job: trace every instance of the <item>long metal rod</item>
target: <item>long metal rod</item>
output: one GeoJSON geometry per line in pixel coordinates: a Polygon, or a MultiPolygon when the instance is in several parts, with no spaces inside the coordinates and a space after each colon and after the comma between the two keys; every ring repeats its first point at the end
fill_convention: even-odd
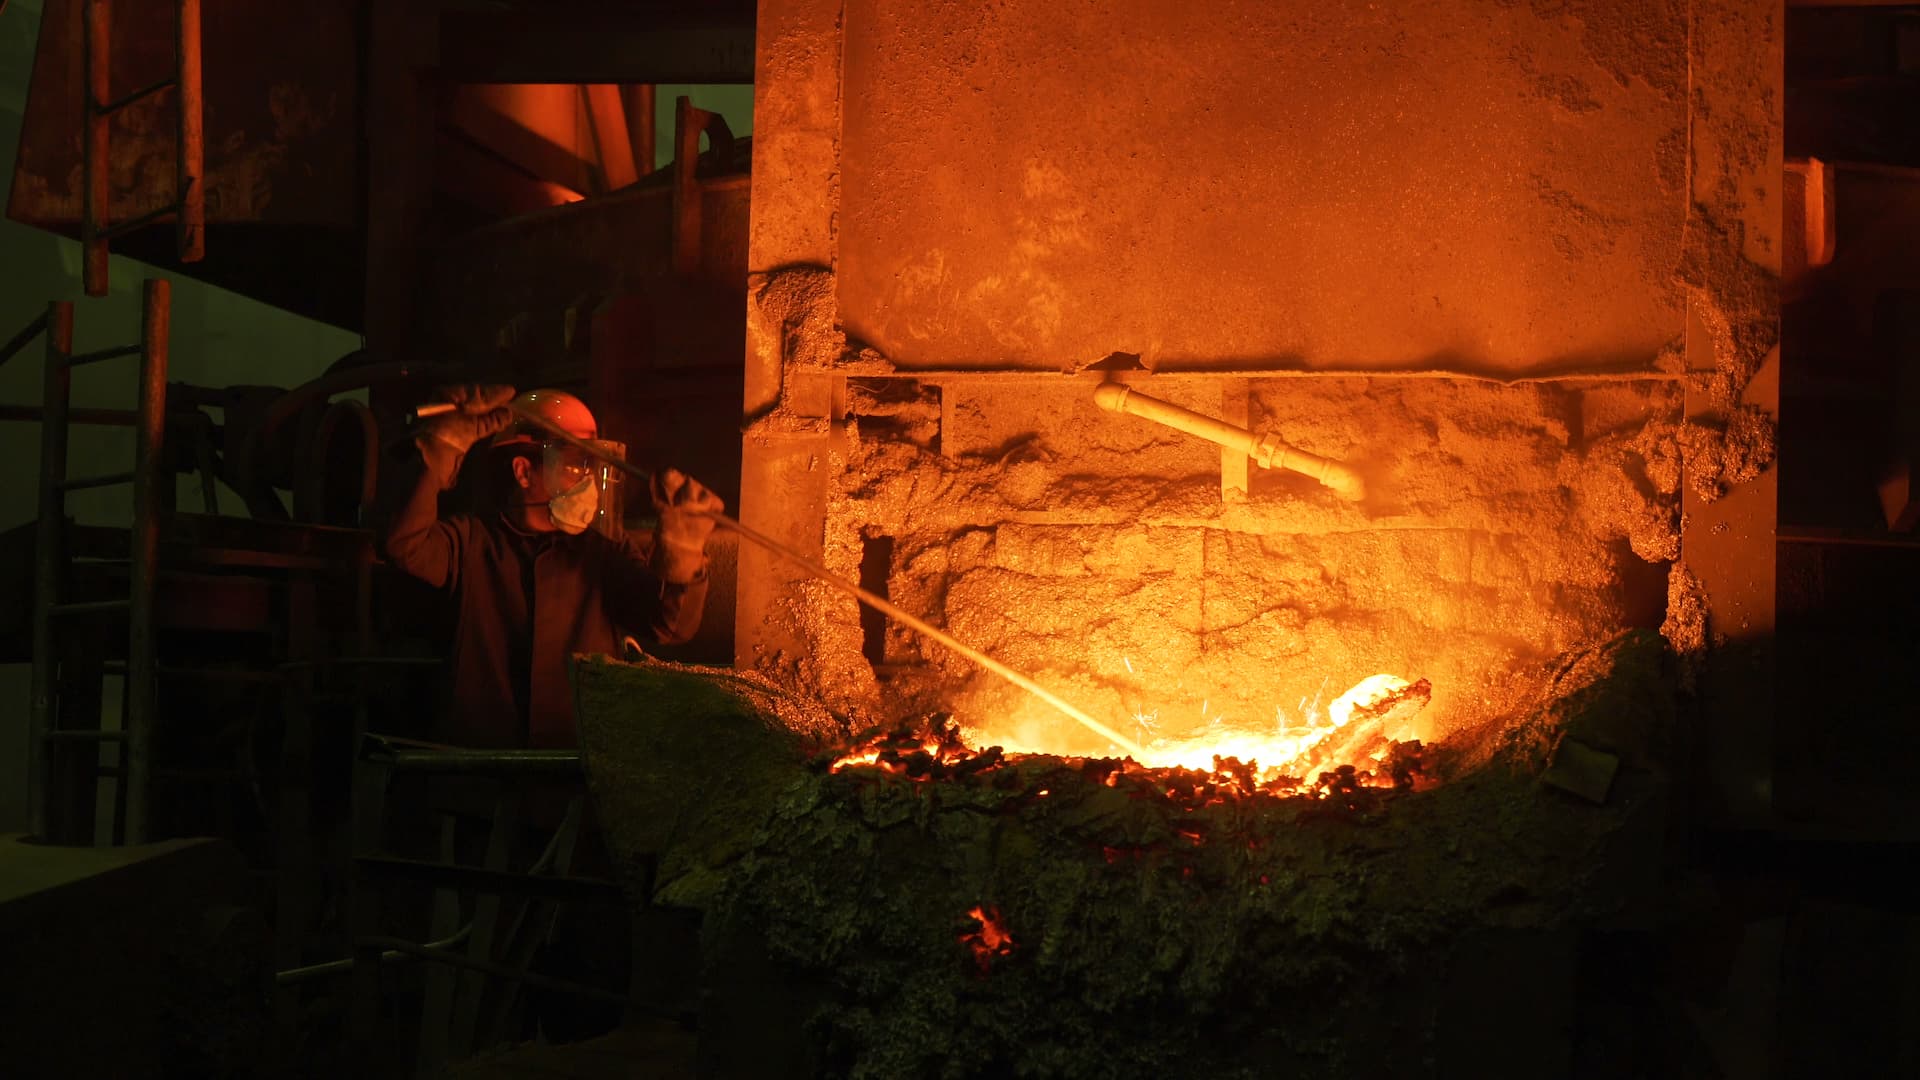
{"type": "Polygon", "coordinates": [[[49,839],[50,777],[48,738],[53,730],[56,701],[54,610],[60,601],[65,513],[64,488],[68,429],[67,412],[72,372],[66,360],[72,348],[73,303],[60,300],[49,305],[45,319],[47,331],[43,377],[43,409],[41,438],[39,512],[36,528],[35,584],[30,725],[28,755],[29,833],[36,838],[49,839]]]}
{"type": "Polygon", "coordinates": [[[656,93],[654,84],[640,84],[627,87],[629,126],[633,136],[637,170],[642,177],[655,172],[656,140],[656,93]]]}
{"type": "Polygon", "coordinates": [[[675,143],[671,197],[672,207],[672,253],[675,273],[692,276],[698,271],[701,252],[702,201],[698,176],[699,141],[708,113],[692,106],[688,97],[682,96],[676,102],[674,135],[675,143]]]}
{"type": "Polygon", "coordinates": [[[201,0],[178,0],[176,27],[177,137],[176,155],[177,175],[176,202],[179,208],[176,224],[177,256],[183,264],[203,259],[205,210],[202,66],[201,0]]]}
{"type": "Polygon", "coordinates": [[[154,612],[161,512],[168,500],[163,499],[159,485],[172,482],[171,469],[162,474],[170,317],[170,283],[164,279],[147,279],[143,292],[142,347],[134,471],[134,498],[131,552],[128,664],[125,692],[127,704],[127,776],[124,790],[128,844],[140,844],[149,841],[151,759],[157,704],[154,612]]]}
{"type": "MultiPolygon", "coordinates": [[[[1063,699],[1030,678],[851,581],[841,577],[814,559],[721,513],[713,513],[716,524],[807,570],[813,576],[952,650],[1028,692],[1118,746],[1137,759],[1146,756],[1137,743],[1063,699]]],[[[520,419],[647,484],[651,482],[651,473],[560,429],[534,412],[508,405],[520,419]]]]}
{"type": "Polygon", "coordinates": [[[111,8],[108,0],[84,0],[83,85],[83,202],[81,230],[84,290],[88,296],[104,296],[108,290],[108,249],[105,235],[109,226],[110,162],[110,115],[101,108],[109,102],[110,87],[111,8]]]}

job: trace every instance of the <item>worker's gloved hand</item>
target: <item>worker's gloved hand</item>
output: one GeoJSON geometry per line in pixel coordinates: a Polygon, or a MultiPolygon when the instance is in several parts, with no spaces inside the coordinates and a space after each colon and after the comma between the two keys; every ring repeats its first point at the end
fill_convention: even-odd
{"type": "Polygon", "coordinates": [[[705,544],[717,524],[713,515],[724,511],[724,502],[699,482],[669,467],[655,474],[650,487],[650,494],[659,518],[657,529],[657,558],[663,574],[668,582],[683,583],[694,579],[705,565],[705,544]]]}
{"type": "Polygon", "coordinates": [[[513,413],[504,406],[516,396],[512,386],[488,384],[468,384],[441,388],[438,394],[439,399],[457,406],[456,410],[426,419],[418,428],[418,435],[436,440],[464,454],[476,443],[503,430],[513,422],[513,413]]]}

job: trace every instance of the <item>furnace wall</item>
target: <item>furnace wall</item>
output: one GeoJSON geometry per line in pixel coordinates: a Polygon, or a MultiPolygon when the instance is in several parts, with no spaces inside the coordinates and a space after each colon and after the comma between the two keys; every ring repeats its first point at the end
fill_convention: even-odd
{"type": "MultiPolygon", "coordinates": [[[[1360,679],[1381,671],[1435,682],[1434,728],[1478,717],[1501,675],[1524,663],[1631,624],[1656,625],[1665,594],[1664,562],[1677,546],[1676,384],[1660,381],[1515,385],[1421,378],[1208,379],[1161,376],[1134,385],[1214,414],[1241,409],[1301,447],[1354,463],[1370,481],[1367,500],[1347,504],[1305,476],[1255,471],[1250,492],[1222,494],[1222,454],[1210,444],[1092,405],[1092,379],[961,379],[907,393],[933,418],[904,424],[901,411],[855,393],[837,451],[825,524],[829,564],[852,578],[875,541],[891,544],[886,587],[893,600],[1108,717],[1150,717],[1142,738],[1218,722],[1296,722],[1360,679]]],[[[924,687],[924,700],[886,694],[895,706],[955,704],[966,718],[1047,715],[904,628],[888,628],[882,670],[900,687],[924,687]]],[[[816,592],[827,612],[805,621],[818,670],[844,673],[825,688],[849,708],[883,700],[858,673],[875,649],[851,604],[816,592]]]]}

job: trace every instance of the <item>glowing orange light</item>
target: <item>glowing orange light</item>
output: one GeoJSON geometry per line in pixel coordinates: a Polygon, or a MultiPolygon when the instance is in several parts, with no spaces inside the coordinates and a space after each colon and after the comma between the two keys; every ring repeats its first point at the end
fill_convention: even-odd
{"type": "MultiPolygon", "coordinates": [[[[931,731],[911,726],[871,734],[840,752],[828,765],[829,772],[871,771],[915,781],[963,780],[1030,757],[1044,756],[1076,764],[1083,781],[1115,789],[1125,783],[1153,793],[1188,811],[1234,798],[1263,794],[1338,797],[1349,802],[1358,787],[1411,787],[1422,773],[1419,743],[1395,751],[1396,744],[1411,742],[1411,718],[1428,702],[1432,687],[1424,680],[1412,684],[1392,675],[1375,675],[1331,701],[1325,714],[1302,708],[1303,723],[1269,727],[1227,726],[1217,718],[1197,733],[1151,739],[1142,746],[1142,759],[1092,755],[1048,746],[1048,732],[1026,724],[965,726],[950,720],[931,731]]],[[[1053,789],[1041,786],[1031,796],[1045,799],[1053,789]]],[[[1184,838],[1198,845],[1204,837],[1183,831],[1184,838]]]]}
{"type": "MultiPolygon", "coordinates": [[[[1332,752],[1342,749],[1345,736],[1360,721],[1380,721],[1387,712],[1406,699],[1404,711],[1409,717],[1425,703],[1426,687],[1389,674],[1377,674],[1362,680],[1327,704],[1324,712],[1303,702],[1292,723],[1280,709],[1272,726],[1230,722],[1225,715],[1211,714],[1211,699],[1201,701],[1197,731],[1154,735],[1144,740],[1137,764],[1150,768],[1180,768],[1215,774],[1226,759],[1245,764],[1246,779],[1235,787],[1251,788],[1270,784],[1281,778],[1335,769],[1338,765],[1352,765],[1361,773],[1369,775],[1385,752],[1386,740],[1411,738],[1403,717],[1393,730],[1383,730],[1377,746],[1356,755],[1360,760],[1333,760],[1332,752]]],[[[1001,746],[1011,754],[1041,754],[1061,752],[1049,744],[1050,728],[1029,721],[970,721],[965,732],[967,742],[974,747],[1001,746]]],[[[1148,733],[1167,725],[1161,721],[1167,709],[1136,710],[1135,723],[1148,733]]],[[[1362,776],[1362,783],[1387,783],[1386,777],[1362,776]]],[[[1117,784],[1117,774],[1107,774],[1102,780],[1108,787],[1117,784]]]]}
{"type": "Polygon", "coordinates": [[[1004,924],[998,909],[984,906],[974,906],[967,914],[978,924],[978,928],[962,934],[960,940],[969,946],[978,970],[983,973],[990,971],[993,961],[1011,954],[1014,947],[1014,941],[1004,924]]]}

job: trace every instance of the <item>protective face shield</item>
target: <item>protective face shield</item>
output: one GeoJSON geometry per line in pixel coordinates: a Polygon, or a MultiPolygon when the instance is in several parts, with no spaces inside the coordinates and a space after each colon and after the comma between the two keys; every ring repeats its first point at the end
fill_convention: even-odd
{"type": "MultiPolygon", "coordinates": [[[[576,536],[592,527],[610,539],[618,540],[624,535],[623,473],[570,444],[549,442],[542,448],[542,481],[549,494],[548,513],[557,529],[576,536]]],[[[586,440],[595,448],[624,461],[624,443],[610,440],[586,440]]]]}

